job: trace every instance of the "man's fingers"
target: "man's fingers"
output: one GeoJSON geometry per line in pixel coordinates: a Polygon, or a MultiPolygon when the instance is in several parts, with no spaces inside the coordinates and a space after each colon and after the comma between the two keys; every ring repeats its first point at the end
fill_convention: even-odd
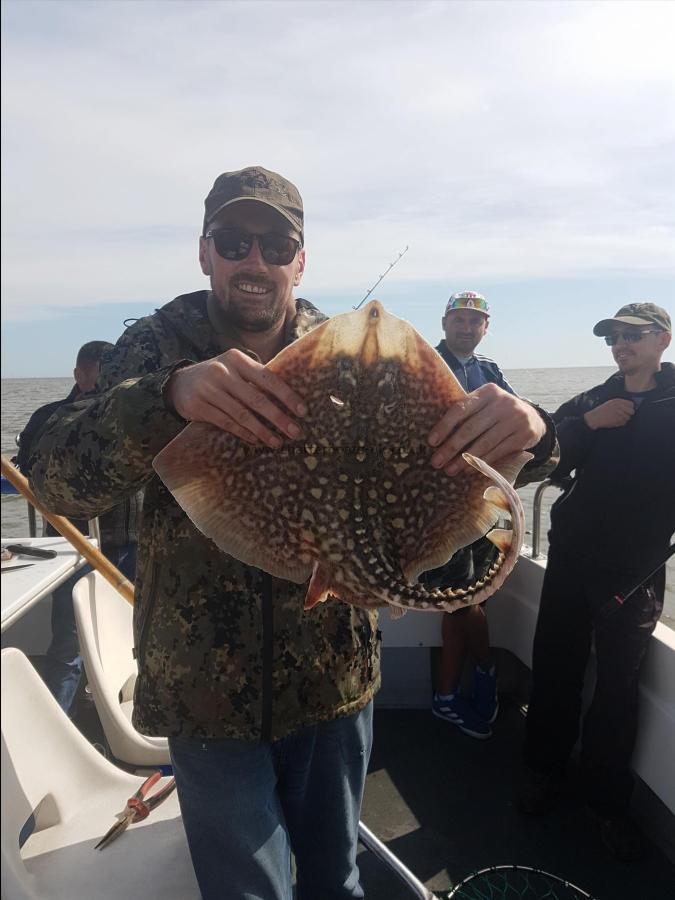
{"type": "Polygon", "coordinates": [[[279,399],[289,411],[302,417],[307,415],[308,409],[303,398],[275,374],[267,369],[264,368],[258,372],[260,387],[266,392],[273,395],[279,399]]]}
{"type": "MultiPolygon", "coordinates": [[[[508,421],[502,421],[492,426],[475,440],[465,445],[461,452],[467,452],[482,459],[491,464],[496,460],[522,449],[522,442],[508,421]]],[[[469,467],[459,452],[445,465],[446,474],[454,474],[469,467]]]]}
{"type": "Polygon", "coordinates": [[[478,393],[474,393],[453,404],[431,431],[428,441],[431,446],[439,446],[443,444],[451,433],[463,422],[483,407],[485,402],[478,393]]]}
{"type": "MultiPolygon", "coordinates": [[[[251,403],[241,402],[231,393],[227,394],[213,385],[204,386],[205,400],[200,419],[208,421],[235,435],[242,437],[250,443],[262,442],[275,449],[281,446],[283,441],[280,435],[271,430],[251,409],[251,403]]],[[[289,423],[294,426],[293,422],[269,401],[259,401],[258,406],[274,415],[280,423],[289,423]]],[[[243,392],[249,386],[243,385],[243,392]]],[[[285,426],[291,430],[288,424],[285,426]]]]}
{"type": "Polygon", "coordinates": [[[239,374],[243,381],[257,386],[263,394],[277,399],[291,412],[296,415],[303,416],[307,414],[307,408],[303,398],[274,373],[260,365],[244,353],[232,354],[228,359],[228,364],[239,374]]]}
{"type": "Polygon", "coordinates": [[[540,415],[532,405],[491,384],[482,387],[453,406],[430,433],[429,442],[435,449],[430,461],[435,468],[442,468],[449,474],[455,474],[466,466],[460,454],[467,451],[488,461],[492,461],[510,453],[533,446],[540,440],[545,429],[545,425],[540,415]],[[454,422],[454,430],[444,439],[439,439],[454,422]]]}
{"type": "MultiPolygon", "coordinates": [[[[213,425],[238,437],[251,445],[259,445],[260,441],[257,436],[245,428],[230,416],[214,406],[208,406],[201,421],[206,421],[213,425]]],[[[278,437],[279,445],[281,442],[278,437]]]]}
{"type": "MultiPolygon", "coordinates": [[[[267,373],[260,364],[238,351],[230,351],[212,362],[207,377],[199,381],[197,388],[200,399],[211,407],[219,410],[240,427],[236,430],[230,427],[224,429],[239,435],[241,431],[260,440],[273,447],[281,446],[282,440],[267,426],[273,426],[282,434],[294,439],[302,437],[302,430],[298,425],[279,404],[277,397],[281,396],[288,403],[298,406],[298,395],[287,386],[275,374],[267,373]],[[268,389],[277,393],[271,397],[264,391],[268,389]],[[258,384],[265,386],[262,391],[258,384]]],[[[195,409],[192,418],[197,418],[195,409]]],[[[302,408],[306,410],[305,404],[301,403],[302,408]]],[[[199,417],[203,417],[202,409],[199,417]]]]}
{"type": "Polygon", "coordinates": [[[468,448],[468,452],[490,463],[518,451],[523,449],[522,444],[522,439],[509,422],[501,422],[482,435],[468,448]]]}
{"type": "Polygon", "coordinates": [[[277,376],[267,370],[259,363],[238,350],[230,350],[219,357],[178,370],[171,377],[165,390],[165,403],[187,421],[207,421],[251,443],[263,442],[273,448],[281,447],[284,435],[293,439],[302,438],[302,429],[291,416],[307,414],[307,409],[302,398],[277,376]]]}
{"type": "MultiPolygon", "coordinates": [[[[234,417],[250,430],[265,439],[259,429],[261,419],[275,426],[279,431],[292,439],[296,439],[302,437],[302,431],[298,424],[267,396],[250,383],[242,382],[236,386],[236,396],[230,398],[227,412],[231,412],[229,406],[234,406],[234,417]]],[[[263,430],[269,434],[269,430],[262,425],[263,430]]]]}
{"type": "MultiPolygon", "coordinates": [[[[478,438],[495,425],[489,415],[479,410],[467,420],[462,422],[456,429],[436,450],[431,459],[432,465],[436,468],[443,467],[462,452],[466,450],[473,452],[470,448],[474,445],[478,438]]],[[[502,430],[508,433],[509,427],[505,426],[502,430]]]]}
{"type": "Polygon", "coordinates": [[[191,421],[204,422],[213,425],[237,436],[249,443],[256,445],[260,443],[259,437],[241,424],[237,419],[222,409],[219,405],[208,402],[208,400],[203,399],[195,404],[191,421]]]}
{"type": "Polygon", "coordinates": [[[242,406],[233,413],[239,422],[240,416],[244,417],[242,424],[269,444],[272,433],[263,425],[260,431],[260,420],[270,423],[282,433],[293,439],[302,438],[302,428],[280,407],[279,402],[288,410],[298,415],[306,415],[308,409],[302,398],[277,376],[244,354],[232,352],[228,359],[229,372],[233,377],[228,383],[229,394],[242,406]]]}
{"type": "Polygon", "coordinates": [[[505,457],[523,451],[522,441],[518,439],[517,434],[513,433],[506,438],[501,444],[486,452],[481,456],[479,452],[475,454],[494,467],[494,464],[505,457]]]}

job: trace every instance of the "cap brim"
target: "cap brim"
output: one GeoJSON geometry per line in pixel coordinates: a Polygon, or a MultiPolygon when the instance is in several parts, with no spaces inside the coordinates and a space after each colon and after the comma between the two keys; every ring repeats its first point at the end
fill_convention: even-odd
{"type": "Polygon", "coordinates": [[[444,315],[454,312],[463,311],[470,311],[477,312],[483,314],[486,318],[490,318],[490,313],[482,309],[474,307],[455,307],[446,309],[444,315]]]}
{"type": "Polygon", "coordinates": [[[285,211],[275,204],[261,198],[246,196],[234,198],[219,206],[208,218],[207,223],[210,224],[218,215],[222,210],[236,203],[246,201],[260,203],[273,209],[281,215],[285,220],[289,222],[300,235],[303,239],[303,228],[299,224],[297,220],[292,217],[285,211]]]}
{"type": "Polygon", "coordinates": [[[620,317],[615,317],[602,320],[595,325],[593,329],[593,334],[597,336],[605,336],[611,333],[612,327],[616,323],[634,326],[654,325],[652,320],[634,316],[622,316],[620,317]]]}

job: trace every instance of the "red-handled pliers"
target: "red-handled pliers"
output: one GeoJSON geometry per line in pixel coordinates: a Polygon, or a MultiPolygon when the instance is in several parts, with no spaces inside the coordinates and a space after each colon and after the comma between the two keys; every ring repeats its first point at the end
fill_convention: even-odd
{"type": "Polygon", "coordinates": [[[119,836],[131,824],[141,821],[147,817],[153,809],[166,799],[175,788],[175,779],[171,779],[164,787],[151,797],[147,797],[148,792],[162,776],[161,771],[156,771],[144,781],[136,793],[128,801],[120,819],[115,823],[93,849],[103,849],[119,836]]]}

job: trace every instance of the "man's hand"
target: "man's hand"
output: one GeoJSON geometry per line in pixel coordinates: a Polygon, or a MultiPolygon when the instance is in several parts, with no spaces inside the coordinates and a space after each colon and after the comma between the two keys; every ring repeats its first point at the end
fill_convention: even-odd
{"type": "Polygon", "coordinates": [[[604,403],[585,413],[583,417],[586,423],[591,430],[622,427],[629,421],[634,414],[635,410],[633,402],[627,399],[615,398],[604,403]]]}
{"type": "Polygon", "coordinates": [[[302,417],[308,413],[302,398],[277,376],[239,350],[233,349],[213,359],[177,370],[173,373],[164,390],[164,404],[186,420],[208,422],[252,444],[263,442],[274,449],[279,448],[283,442],[280,433],[294,439],[302,436],[301,429],[287,411],[302,417]],[[270,429],[270,423],[276,431],[270,429]]]}
{"type": "Polygon", "coordinates": [[[533,447],[546,433],[546,425],[543,419],[532,405],[491,383],[482,386],[451,407],[433,429],[429,436],[430,445],[437,448],[431,459],[434,468],[444,468],[447,474],[455,474],[467,465],[461,458],[461,453],[467,451],[491,464],[504,456],[533,447]]]}

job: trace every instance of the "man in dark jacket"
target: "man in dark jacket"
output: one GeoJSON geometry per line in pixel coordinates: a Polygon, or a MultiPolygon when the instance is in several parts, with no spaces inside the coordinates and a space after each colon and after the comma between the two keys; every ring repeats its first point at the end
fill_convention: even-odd
{"type": "Polygon", "coordinates": [[[582,722],[581,769],[587,806],[600,820],[604,842],[620,859],[636,859],[645,852],[641,836],[626,814],[632,786],[629,766],[636,735],[639,668],[664,603],[665,568],[651,574],[667,553],[675,527],[675,366],[660,361],[672,338],[669,313],[652,303],[631,303],[595,326],[594,334],[605,337],[620,370],[608,380],[562,405],[555,414],[562,456],[554,477],[570,477],[566,490],[552,507],[549,553],[533,650],[533,685],[527,720],[525,760],[529,770],[518,801],[521,812],[540,813],[551,809],[560,795],[564,768],[578,736],[582,686],[593,634],[598,676],[592,703],[582,722]],[[623,605],[613,599],[644,578],[642,585],[623,605]]]}
{"type": "MultiPolygon", "coordinates": [[[[60,512],[89,516],[145,485],[143,531],[140,537],[134,627],[139,673],[134,696],[134,725],[146,735],[168,735],[181,809],[201,893],[205,900],[251,897],[291,900],[290,852],[296,856],[297,898],[331,900],[363,897],[356,860],[358,818],[371,744],[372,699],[380,680],[376,613],[330,601],[304,612],[306,586],[280,580],[223,553],[197,530],[153,471],[152,459],[190,421],[210,422],[249,443],[277,448],[302,435],[304,400],[264,367],[280,350],[326,318],[311,303],[293,297],[305,267],[302,201],[296,187],[280,175],[257,166],[220,175],[207,197],[198,259],[211,289],[181,296],[129,328],[105,359],[100,384],[106,391],[84,409],[52,422],[40,439],[42,464],[32,471],[37,496],[60,512]]],[[[447,412],[430,435],[432,465],[450,471],[464,465],[460,453],[466,448],[489,460],[539,442],[548,426],[535,409],[495,387],[493,392],[447,412]]]]}
{"type": "MultiPolygon", "coordinates": [[[[72,590],[77,580],[92,569],[87,565],[53,591],[51,615],[52,638],[45,657],[42,677],[63,710],[72,717],[76,713],[74,702],[83,671],[73,605],[72,590]]],[[[76,383],[67,397],[40,407],[32,415],[19,437],[19,449],[14,461],[23,474],[29,477],[37,438],[49,419],[60,407],[86,399],[93,394],[100,371],[101,357],[106,350],[114,348],[111,343],[103,341],[89,341],[79,349],[73,374],[76,383]]],[[[99,521],[101,549],[105,556],[131,580],[135,577],[137,521],[141,498],[132,495],[116,507],[103,514],[99,521]]],[[[88,521],[75,519],[71,522],[83,533],[89,534],[88,521]]],[[[47,536],[57,536],[58,532],[47,522],[44,530],[47,536]]]]}
{"type": "MultiPolygon", "coordinates": [[[[432,703],[432,713],[472,737],[484,740],[492,735],[491,725],[499,712],[496,669],[491,657],[487,619],[482,605],[464,608],[442,616],[442,646],[432,703]],[[459,689],[462,673],[468,656],[473,663],[473,693],[470,701],[462,696],[459,689]]],[[[490,318],[489,306],[484,296],[472,291],[463,291],[450,295],[442,321],[445,338],[435,347],[467,393],[479,390],[491,383],[515,396],[515,392],[504,376],[496,362],[474,352],[488,330],[490,318]]],[[[457,551],[445,565],[425,574],[421,579],[430,587],[464,587],[485,577],[497,555],[496,547],[484,537],[469,546],[457,551]]],[[[518,479],[519,485],[542,478],[556,463],[550,462],[553,446],[545,437],[536,447],[530,448],[535,457],[526,465],[518,479]]]]}
{"type": "Polygon", "coordinates": [[[93,391],[100,371],[100,361],[104,350],[114,348],[111,343],[103,341],[90,341],[80,347],[73,372],[75,383],[67,397],[44,405],[34,411],[18,438],[18,451],[13,461],[24,475],[29,476],[29,462],[35,439],[54,412],[63,404],[75,402],[81,399],[87,394],[93,391]]]}

